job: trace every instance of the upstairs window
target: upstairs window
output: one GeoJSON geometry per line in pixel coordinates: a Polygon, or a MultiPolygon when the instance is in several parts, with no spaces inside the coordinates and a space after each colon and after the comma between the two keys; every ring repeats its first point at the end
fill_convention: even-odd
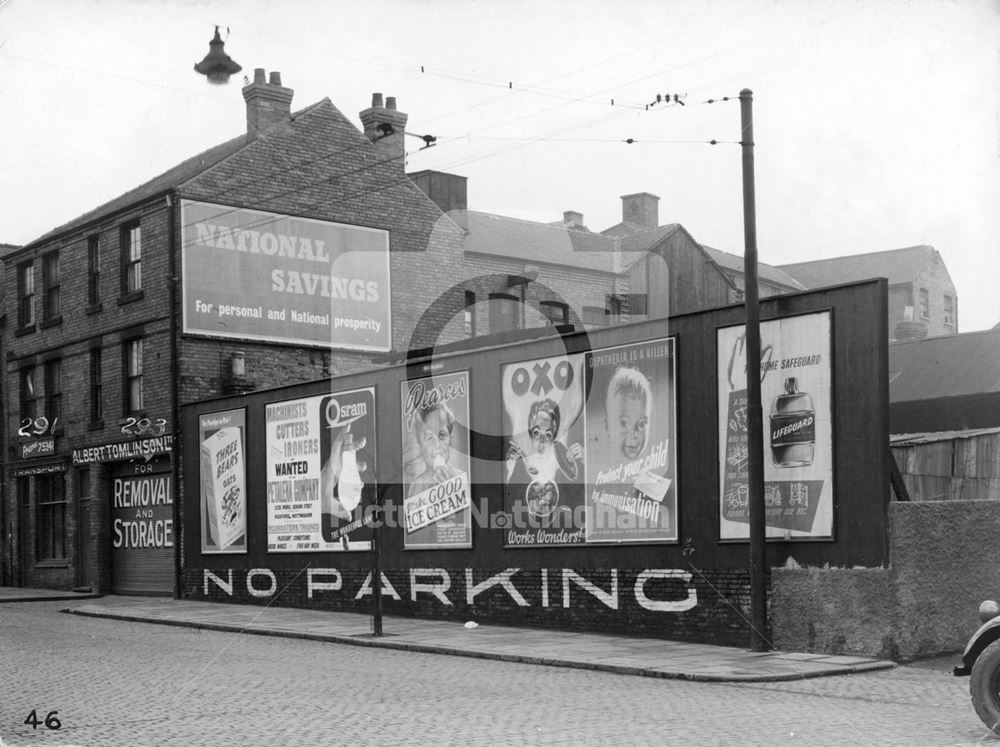
{"type": "Polygon", "coordinates": [[[142,257],[141,238],[141,229],[138,221],[122,227],[121,232],[122,268],[122,294],[127,295],[137,293],[142,289],[142,282],[141,261],[142,257]]]}
{"type": "Polygon", "coordinates": [[[144,406],[143,385],[143,342],[141,338],[135,338],[124,343],[123,352],[124,411],[126,415],[141,412],[144,406]]]}
{"type": "Polygon", "coordinates": [[[943,301],[944,311],[944,324],[950,326],[954,326],[955,322],[954,301],[953,297],[949,295],[944,295],[943,301]]]}
{"type": "Polygon", "coordinates": [[[465,291],[465,297],[464,320],[464,331],[466,336],[470,338],[476,336],[476,316],[475,312],[476,294],[470,291],[465,291]]]}
{"type": "Polygon", "coordinates": [[[49,420],[50,427],[54,428],[61,415],[62,397],[62,389],[61,360],[49,360],[44,364],[45,406],[45,417],[49,420]]]}
{"type": "Polygon", "coordinates": [[[61,313],[60,287],[59,256],[58,252],[52,252],[43,256],[42,260],[43,298],[43,321],[52,321],[58,319],[61,313]]]}
{"type": "Polygon", "coordinates": [[[569,312],[568,305],[564,303],[555,301],[541,301],[540,304],[541,309],[547,320],[547,326],[564,325],[569,324],[569,312]]]}
{"type": "Polygon", "coordinates": [[[29,262],[18,266],[17,270],[18,292],[18,326],[23,329],[35,324],[34,307],[34,298],[35,292],[33,264],[29,262]]]}
{"type": "Polygon", "coordinates": [[[103,420],[103,387],[102,364],[102,352],[100,348],[94,348],[90,350],[90,417],[91,423],[98,423],[103,420]]]}
{"type": "Polygon", "coordinates": [[[489,295],[490,307],[490,333],[513,331],[519,328],[519,299],[515,296],[497,293],[489,295]]]}
{"type": "Polygon", "coordinates": [[[585,326],[606,326],[610,323],[606,307],[588,306],[584,306],[582,310],[583,312],[583,321],[585,326]]]}
{"type": "Polygon", "coordinates": [[[919,293],[919,310],[920,318],[926,320],[930,318],[929,299],[929,293],[927,289],[920,288],[919,293]]]}
{"type": "Polygon", "coordinates": [[[35,378],[35,366],[26,366],[20,370],[19,374],[20,410],[20,416],[22,420],[34,420],[37,416],[37,392],[35,378]]]}
{"type": "Polygon", "coordinates": [[[101,303],[100,290],[100,274],[101,270],[99,237],[95,235],[88,238],[88,304],[91,306],[96,306],[101,303]]]}

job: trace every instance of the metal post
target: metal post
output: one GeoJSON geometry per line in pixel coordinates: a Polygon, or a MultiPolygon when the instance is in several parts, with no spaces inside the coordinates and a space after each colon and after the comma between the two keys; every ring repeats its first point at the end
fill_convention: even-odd
{"type": "Polygon", "coordinates": [[[376,490],[374,509],[371,513],[372,521],[372,579],[373,603],[373,636],[380,637],[384,634],[382,624],[383,620],[381,554],[381,518],[385,487],[380,485],[376,490]]]}
{"type": "Polygon", "coordinates": [[[744,267],[744,291],[746,322],[746,338],[748,477],[750,523],[749,528],[751,627],[750,648],[754,651],[764,651],[771,648],[767,612],[767,587],[766,528],[764,498],[763,452],[762,432],[763,428],[760,383],[760,369],[761,353],[754,177],[752,94],[751,89],[743,89],[739,96],[741,104],[741,135],[745,244],[744,267]]]}

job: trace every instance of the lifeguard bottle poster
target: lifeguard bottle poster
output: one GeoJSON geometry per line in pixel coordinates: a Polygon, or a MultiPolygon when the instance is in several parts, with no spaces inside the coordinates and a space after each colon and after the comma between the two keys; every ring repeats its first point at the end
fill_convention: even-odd
{"type": "MultiPolygon", "coordinates": [[[[830,311],[761,322],[761,362],[760,366],[764,457],[766,537],[772,538],[807,537],[821,539],[833,539],[833,430],[831,402],[832,383],[830,358],[831,336],[830,311]]],[[[718,329],[718,409],[719,413],[720,539],[749,539],[749,508],[745,326],[718,329]]]]}

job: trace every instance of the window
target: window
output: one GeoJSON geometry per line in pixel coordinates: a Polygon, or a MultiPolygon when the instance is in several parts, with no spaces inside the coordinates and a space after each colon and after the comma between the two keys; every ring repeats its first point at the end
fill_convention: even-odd
{"type": "Polygon", "coordinates": [[[23,328],[31,327],[35,323],[34,312],[34,284],[33,263],[26,263],[18,266],[18,327],[23,328]]]}
{"type": "Polygon", "coordinates": [[[555,301],[542,301],[540,304],[542,312],[547,317],[547,326],[561,325],[565,325],[569,323],[569,317],[567,304],[555,301]]]}
{"type": "Polygon", "coordinates": [[[624,297],[617,294],[608,294],[606,297],[606,311],[610,321],[616,322],[620,322],[620,318],[625,310],[624,297]]]}
{"type": "Polygon", "coordinates": [[[919,290],[919,311],[921,319],[930,319],[929,306],[929,295],[928,290],[923,288],[919,290]]]}
{"type": "Polygon", "coordinates": [[[42,261],[42,272],[43,286],[42,291],[43,321],[52,321],[58,319],[61,313],[60,296],[59,261],[59,252],[52,252],[43,256],[42,261]]]}
{"type": "Polygon", "coordinates": [[[124,342],[124,409],[126,414],[141,412],[143,408],[143,342],[140,337],[124,342]]]}
{"type": "Polygon", "coordinates": [[[122,262],[122,294],[127,295],[137,293],[142,289],[141,264],[141,231],[139,223],[137,222],[122,227],[121,234],[122,262]]]}
{"type": "Polygon", "coordinates": [[[954,326],[955,322],[954,307],[954,299],[949,295],[944,295],[944,324],[950,326],[954,326]]]}
{"type": "Polygon", "coordinates": [[[22,420],[34,420],[37,416],[37,398],[35,382],[35,366],[26,366],[20,370],[20,416],[22,420]]]}
{"type": "Polygon", "coordinates": [[[36,476],[36,561],[65,559],[65,522],[66,502],[64,478],[61,473],[36,476]]]}
{"type": "Polygon", "coordinates": [[[519,328],[519,317],[518,313],[519,301],[517,297],[507,294],[490,294],[490,332],[494,333],[511,331],[519,328]]]}
{"type": "Polygon", "coordinates": [[[91,423],[97,423],[103,420],[103,394],[102,371],[102,352],[100,348],[95,348],[90,350],[90,417],[91,423]]]}
{"type": "Polygon", "coordinates": [[[96,306],[101,303],[100,290],[100,250],[99,237],[95,235],[88,238],[88,302],[90,306],[96,306]]]}
{"type": "Polygon", "coordinates": [[[464,326],[464,330],[467,337],[474,337],[476,334],[476,316],[475,312],[476,294],[470,291],[465,291],[464,326]]]}
{"type": "Polygon", "coordinates": [[[61,359],[47,361],[44,366],[45,408],[45,417],[49,420],[50,427],[54,428],[61,415],[62,393],[61,359]]]}

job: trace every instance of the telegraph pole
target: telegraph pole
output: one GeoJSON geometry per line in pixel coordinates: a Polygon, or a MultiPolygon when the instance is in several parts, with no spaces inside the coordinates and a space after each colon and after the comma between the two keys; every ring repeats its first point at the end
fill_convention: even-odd
{"type": "Polygon", "coordinates": [[[764,499],[763,452],[763,422],[760,383],[760,369],[761,353],[754,175],[752,93],[751,89],[743,89],[739,96],[741,107],[741,136],[745,243],[744,264],[744,291],[746,322],[746,367],[748,411],[747,420],[749,514],[751,631],[750,648],[754,651],[765,651],[771,649],[767,610],[768,571],[766,553],[766,523],[764,499]]]}

